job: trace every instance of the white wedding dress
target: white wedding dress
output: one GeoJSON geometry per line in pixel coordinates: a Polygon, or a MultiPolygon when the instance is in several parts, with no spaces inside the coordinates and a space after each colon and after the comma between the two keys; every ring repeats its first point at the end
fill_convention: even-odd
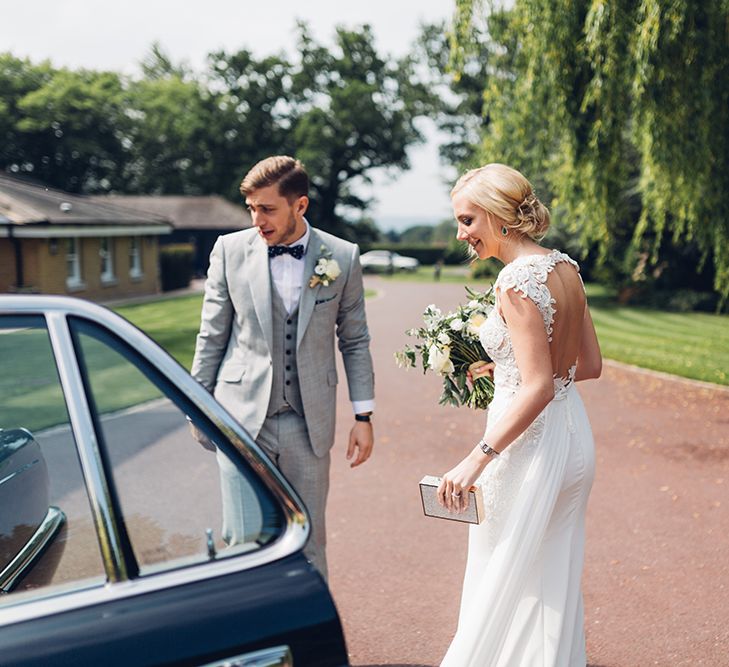
{"type": "MultiPolygon", "coordinates": [[[[555,397],[527,430],[504,450],[500,457],[488,464],[478,483],[482,486],[485,502],[485,521],[470,527],[468,556],[457,633],[440,667],[586,667],[581,585],[584,554],[584,524],[586,505],[594,474],[594,445],[590,424],[574,382],[574,365],[566,378],[554,379],[555,397]]],[[[503,268],[494,284],[502,293],[509,289],[535,302],[543,316],[546,335],[551,340],[556,305],[546,284],[550,273],[559,262],[576,263],[563,253],[555,252],[518,258],[503,268]]],[[[490,423],[500,419],[522,382],[516,365],[509,332],[496,307],[479,330],[481,342],[495,364],[495,394],[487,415],[490,423]]]]}

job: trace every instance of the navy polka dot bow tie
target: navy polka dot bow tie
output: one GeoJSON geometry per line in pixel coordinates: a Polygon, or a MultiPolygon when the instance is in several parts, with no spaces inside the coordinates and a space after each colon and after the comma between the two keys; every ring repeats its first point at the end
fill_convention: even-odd
{"type": "Polygon", "coordinates": [[[304,246],[300,244],[293,246],[277,245],[268,247],[268,255],[270,259],[287,253],[296,259],[302,259],[304,252],[304,246]]]}

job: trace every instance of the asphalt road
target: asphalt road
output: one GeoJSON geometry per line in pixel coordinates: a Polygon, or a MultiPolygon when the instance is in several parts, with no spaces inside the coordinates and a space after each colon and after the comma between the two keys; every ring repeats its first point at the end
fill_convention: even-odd
{"type": "MultiPolygon", "coordinates": [[[[584,584],[588,657],[592,667],[729,665],[729,537],[729,392],[608,364],[601,379],[580,384],[596,437],[597,475],[589,504],[584,584]]],[[[466,551],[467,527],[422,516],[417,483],[424,474],[439,474],[452,467],[482,434],[485,417],[471,411],[438,406],[439,380],[395,367],[393,353],[407,341],[403,330],[418,325],[423,308],[431,302],[449,310],[466,297],[461,286],[449,284],[425,285],[366,277],[367,286],[380,290],[380,296],[367,302],[377,386],[376,449],[372,460],[352,471],[344,458],[351,411],[344,381],[340,387],[338,433],[334,452],[329,521],[330,583],[344,623],[353,666],[438,666],[455,630],[466,551]]]]}

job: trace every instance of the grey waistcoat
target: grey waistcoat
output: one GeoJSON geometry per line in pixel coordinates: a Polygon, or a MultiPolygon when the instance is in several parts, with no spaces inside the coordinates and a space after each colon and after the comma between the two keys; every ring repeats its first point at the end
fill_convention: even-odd
{"type": "Polygon", "coordinates": [[[273,373],[273,381],[267,416],[271,416],[290,408],[302,417],[304,414],[297,368],[296,346],[298,319],[298,307],[289,315],[276,288],[272,284],[272,321],[273,347],[272,351],[273,373]]]}

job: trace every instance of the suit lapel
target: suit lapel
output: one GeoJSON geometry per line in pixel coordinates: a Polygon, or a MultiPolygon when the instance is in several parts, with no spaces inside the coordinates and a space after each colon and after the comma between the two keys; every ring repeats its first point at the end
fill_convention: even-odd
{"type": "Polygon", "coordinates": [[[305,260],[302,288],[299,303],[299,312],[297,332],[297,350],[299,346],[312,315],[317,295],[320,288],[320,284],[313,288],[309,287],[309,282],[314,273],[314,269],[317,262],[321,255],[321,251],[322,241],[314,228],[310,228],[311,230],[305,260]]]}
{"type": "Polygon", "coordinates": [[[270,274],[267,246],[257,234],[252,238],[249,248],[249,263],[248,282],[251,290],[254,308],[270,352],[272,354],[273,346],[272,342],[273,334],[271,281],[270,274]]]}

